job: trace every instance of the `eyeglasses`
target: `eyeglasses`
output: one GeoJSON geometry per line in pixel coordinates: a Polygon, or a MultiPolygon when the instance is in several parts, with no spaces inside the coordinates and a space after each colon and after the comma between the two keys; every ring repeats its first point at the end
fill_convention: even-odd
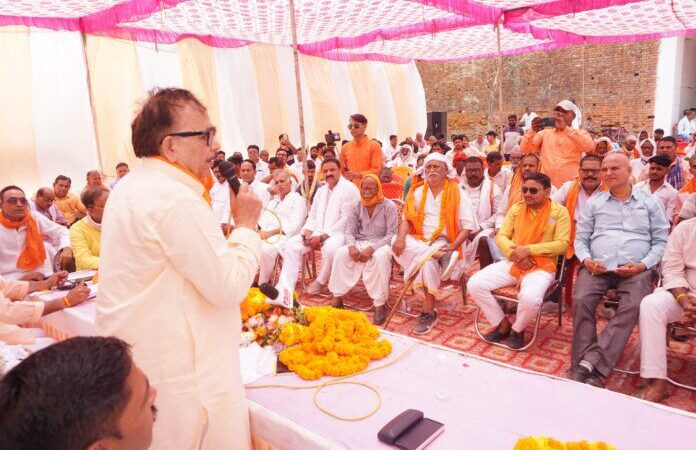
{"type": "Polygon", "coordinates": [[[359,123],[351,123],[353,124],[348,124],[347,128],[350,130],[351,129],[358,129],[363,125],[359,123]]]}
{"type": "Polygon", "coordinates": [[[213,144],[216,132],[216,127],[211,127],[205,130],[195,131],[191,131],[172,133],[165,135],[165,137],[169,136],[184,137],[205,136],[207,145],[209,148],[213,144]]]}
{"type": "Polygon", "coordinates": [[[533,195],[537,194],[539,191],[539,189],[534,187],[522,187],[521,189],[524,194],[528,193],[528,192],[533,195]]]}
{"type": "Polygon", "coordinates": [[[18,204],[22,205],[26,205],[29,203],[28,202],[27,198],[23,197],[10,197],[5,200],[5,201],[10,204],[14,205],[18,204]]]}

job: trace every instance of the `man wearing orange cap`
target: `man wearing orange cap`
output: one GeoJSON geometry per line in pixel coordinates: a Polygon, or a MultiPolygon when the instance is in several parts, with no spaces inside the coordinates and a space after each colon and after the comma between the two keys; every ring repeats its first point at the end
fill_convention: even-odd
{"type": "Polygon", "coordinates": [[[572,128],[573,120],[579,116],[580,110],[574,103],[568,100],[563,100],[557,104],[554,110],[555,126],[551,129],[543,129],[541,123],[542,119],[538,117],[532,120],[532,127],[524,136],[520,145],[521,151],[526,154],[531,153],[538,153],[541,161],[541,171],[549,175],[553,186],[560,187],[564,182],[573,180],[577,177],[580,159],[583,153],[592,151],[594,147],[594,142],[588,131],[572,128]]]}

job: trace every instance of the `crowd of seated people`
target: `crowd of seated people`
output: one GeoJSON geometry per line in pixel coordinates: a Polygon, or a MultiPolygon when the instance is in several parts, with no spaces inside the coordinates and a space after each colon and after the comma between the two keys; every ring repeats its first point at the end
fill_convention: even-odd
{"type": "MultiPolygon", "coordinates": [[[[671,322],[696,323],[696,262],[689,248],[696,240],[696,156],[682,153],[683,146],[672,136],[628,136],[622,147],[605,136],[596,141],[587,131],[574,127],[578,107],[566,99],[554,106],[555,122],[550,126],[536,116],[522,127],[511,114],[502,144],[496,132],[453,135],[450,143],[443,136],[391,138],[386,146],[366,135],[368,118],[358,113],[349,118],[350,142],[320,143],[305,150],[294,146],[286,134],[279,135],[277,148],[270,152],[254,144],[247,146],[246,154],[218,152],[211,169],[210,195],[212,210],[226,235],[233,227],[229,184],[218,168],[223,160],[233,163],[237,175],[261,198],[264,208],[257,229],[263,241],[258,283],[274,283],[285,302],[291,299],[308,258],[317,258],[318,267],[304,293],[311,295],[326,294],[326,303],[338,308],[347,307],[346,296],[361,280],[375,309],[374,324],[386,322],[391,280],[403,278],[422,305],[412,334],[429,334],[438,322],[438,303],[443,285],[453,283],[472,299],[492,327],[482,336],[485,340],[517,350],[526,346],[525,330],[533,323],[557,278],[558,262],[565,259],[566,277],[577,277],[572,304],[573,338],[571,360],[571,379],[600,387],[616,365],[637,322],[641,322],[641,375],[651,381],[638,395],[656,402],[666,397],[665,329],[671,322]],[[609,291],[619,302],[601,334],[597,329],[597,309],[605,303],[609,291]],[[494,293],[504,287],[516,287],[518,304],[513,318],[494,293]],[[655,288],[661,272],[663,286],[655,288]]],[[[102,216],[108,213],[109,192],[128,179],[129,166],[120,162],[111,184],[96,170],[87,173],[85,189],[78,195],[71,193],[72,179],[59,174],[51,188],[42,186],[30,200],[20,186],[6,186],[0,193],[0,243],[3,247],[0,262],[4,310],[0,322],[15,325],[84,301],[84,289],[68,292],[65,300],[40,310],[22,306],[28,293],[64,283],[64,270],[98,269],[102,216]],[[18,307],[16,313],[5,307],[12,304],[18,307]]]]}

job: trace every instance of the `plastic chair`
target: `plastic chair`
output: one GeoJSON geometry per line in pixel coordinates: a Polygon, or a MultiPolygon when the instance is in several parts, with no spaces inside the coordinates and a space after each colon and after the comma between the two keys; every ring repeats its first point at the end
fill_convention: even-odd
{"type": "Polygon", "coordinates": [[[395,183],[386,183],[382,184],[382,188],[383,192],[385,198],[393,200],[397,199],[400,200],[403,194],[404,186],[401,184],[395,183]]]}
{"type": "MultiPolygon", "coordinates": [[[[540,305],[536,318],[532,337],[528,343],[519,349],[513,349],[504,344],[489,341],[484,338],[479,326],[479,320],[481,312],[481,308],[477,308],[474,323],[475,330],[480,339],[490,344],[500,347],[515,351],[523,351],[530,347],[535,342],[538,332],[542,309],[540,305]]],[[[565,269],[565,257],[559,257],[555,279],[547,290],[544,296],[543,302],[549,301],[553,293],[562,286],[565,269]]],[[[509,302],[518,303],[519,288],[515,286],[509,286],[492,291],[493,296],[497,300],[509,302]]],[[[562,322],[562,308],[559,303],[558,317],[557,317],[559,328],[562,322]]],[[[563,302],[561,298],[559,302],[563,302]]]]}

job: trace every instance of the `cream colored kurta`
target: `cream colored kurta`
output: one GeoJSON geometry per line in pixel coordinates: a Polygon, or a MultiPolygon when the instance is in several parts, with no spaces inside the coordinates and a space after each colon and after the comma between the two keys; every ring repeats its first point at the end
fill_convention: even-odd
{"type": "Polygon", "coordinates": [[[102,335],[116,335],[133,345],[134,360],[158,390],[157,406],[160,412],[154,427],[153,450],[246,449],[250,446],[249,423],[244,391],[241,383],[238,353],[241,328],[239,304],[253,280],[260,258],[260,239],[254,231],[242,228],[234,230],[226,243],[211,209],[202,198],[203,186],[195,180],[172,166],[154,159],[146,159],[123,180],[109,198],[102,225],[99,295],[97,299],[97,325],[102,335]]]}

